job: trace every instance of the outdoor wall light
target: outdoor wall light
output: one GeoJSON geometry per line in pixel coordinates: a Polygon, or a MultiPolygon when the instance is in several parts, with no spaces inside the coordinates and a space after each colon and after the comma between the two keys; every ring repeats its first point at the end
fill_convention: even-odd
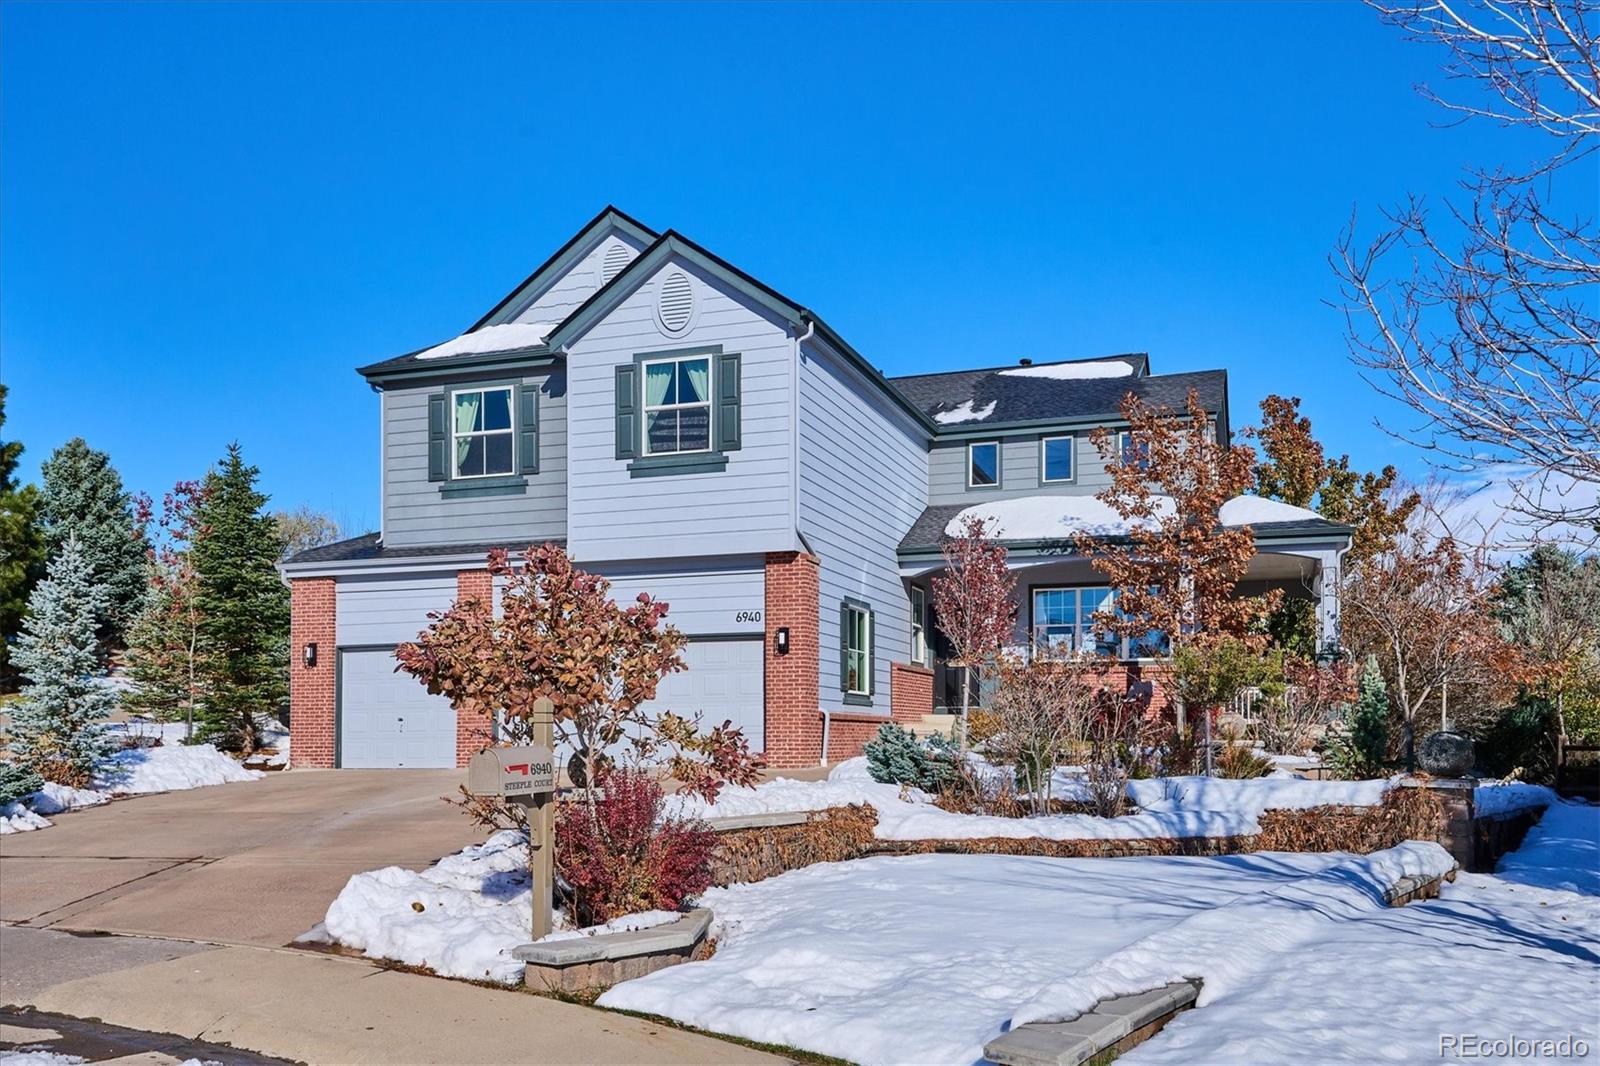
{"type": "Polygon", "coordinates": [[[308,668],[315,667],[317,660],[317,653],[318,647],[316,642],[309,642],[304,645],[303,650],[303,659],[304,665],[308,668]]]}
{"type": "Polygon", "coordinates": [[[789,652],[790,644],[790,632],[789,627],[779,627],[776,632],[775,641],[776,654],[785,655],[789,652]]]}

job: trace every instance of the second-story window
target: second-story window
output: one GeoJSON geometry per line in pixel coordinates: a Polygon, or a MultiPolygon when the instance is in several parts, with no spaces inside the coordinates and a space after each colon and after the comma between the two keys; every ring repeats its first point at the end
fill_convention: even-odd
{"type": "Polygon", "coordinates": [[[453,394],[452,449],[455,478],[468,478],[511,474],[513,466],[512,388],[505,387],[458,391],[453,394]]]}
{"type": "Polygon", "coordinates": [[[970,443],[968,449],[968,462],[969,466],[968,487],[994,487],[1000,483],[1000,450],[999,443],[995,441],[970,443]]]}
{"type": "Polygon", "coordinates": [[[1074,437],[1069,435],[1042,438],[1041,444],[1041,481],[1045,483],[1070,482],[1074,479],[1073,461],[1074,437]]]}
{"type": "Polygon", "coordinates": [[[706,451],[711,448],[711,360],[708,355],[645,361],[643,365],[644,385],[645,453],[651,455],[706,451]]]}

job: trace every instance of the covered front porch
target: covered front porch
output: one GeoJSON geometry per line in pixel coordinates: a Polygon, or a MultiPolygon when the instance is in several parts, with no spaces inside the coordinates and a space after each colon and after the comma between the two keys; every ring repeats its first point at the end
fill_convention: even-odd
{"type": "MultiPolygon", "coordinates": [[[[1132,639],[1105,632],[1095,619],[1095,614],[1114,607],[1115,593],[1086,556],[1024,548],[1011,551],[1007,562],[1015,577],[1016,622],[1009,650],[1021,654],[1101,656],[1125,672],[1129,685],[1149,685],[1147,692],[1159,701],[1169,647],[1166,635],[1155,631],[1132,639]]],[[[1316,645],[1319,652],[1339,647],[1340,559],[1349,542],[1345,539],[1275,541],[1258,535],[1258,549],[1235,593],[1240,596],[1255,596],[1280,588],[1287,599],[1310,603],[1315,619],[1316,645]]],[[[932,713],[957,713],[961,706],[962,670],[945,665],[952,652],[937,622],[930,580],[946,570],[942,559],[902,559],[901,569],[915,613],[921,606],[928,659],[934,672],[932,713]]],[[[981,678],[973,678],[971,705],[984,706],[989,690],[981,678]]]]}

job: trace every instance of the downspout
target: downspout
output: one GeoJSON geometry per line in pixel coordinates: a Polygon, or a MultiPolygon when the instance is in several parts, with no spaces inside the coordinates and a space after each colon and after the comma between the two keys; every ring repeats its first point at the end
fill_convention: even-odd
{"type": "Polygon", "coordinates": [[[824,767],[828,766],[828,751],[832,712],[826,709],[819,709],[823,719],[823,724],[820,765],[824,767]]]}

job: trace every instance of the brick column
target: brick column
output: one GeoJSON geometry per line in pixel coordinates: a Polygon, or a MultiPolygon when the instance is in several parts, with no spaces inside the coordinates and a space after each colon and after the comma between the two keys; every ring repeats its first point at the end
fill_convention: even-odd
{"type": "Polygon", "coordinates": [[[924,716],[933,713],[933,670],[919,665],[891,662],[891,719],[902,726],[921,722],[924,716]]]}
{"type": "Polygon", "coordinates": [[[765,756],[775,769],[818,765],[821,753],[821,720],[819,696],[819,562],[814,556],[797,552],[768,553],[765,558],[765,716],[765,756]],[[789,651],[784,655],[776,652],[776,631],[784,626],[789,629],[789,651]]]}
{"type": "MultiPolygon", "coordinates": [[[[489,746],[492,741],[492,723],[489,715],[456,713],[456,759],[458,767],[465,767],[471,756],[489,746]]],[[[492,607],[493,599],[492,577],[487,570],[462,570],[457,573],[457,601],[477,599],[492,607]]]]}
{"type": "Polygon", "coordinates": [[[295,579],[291,581],[290,686],[291,765],[295,767],[332,768],[335,764],[336,724],[336,583],[333,577],[295,579]],[[316,664],[308,667],[304,658],[304,648],[312,642],[317,646],[316,664]]]}

